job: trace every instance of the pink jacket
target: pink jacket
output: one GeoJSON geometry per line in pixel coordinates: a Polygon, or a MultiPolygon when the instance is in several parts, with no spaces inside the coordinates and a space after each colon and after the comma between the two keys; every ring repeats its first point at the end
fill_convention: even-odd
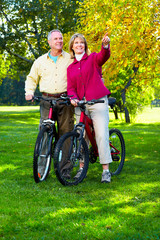
{"type": "Polygon", "coordinates": [[[67,89],[68,95],[73,95],[72,99],[73,98],[76,98],[80,100],[84,98],[85,96],[86,100],[98,99],[111,94],[110,92],[105,86],[102,80],[102,65],[109,59],[110,55],[110,46],[106,50],[102,45],[100,53],[95,53],[95,52],[89,55],[89,56],[85,53],[83,57],[79,62],[75,59],[73,63],[67,68],[67,89]]]}

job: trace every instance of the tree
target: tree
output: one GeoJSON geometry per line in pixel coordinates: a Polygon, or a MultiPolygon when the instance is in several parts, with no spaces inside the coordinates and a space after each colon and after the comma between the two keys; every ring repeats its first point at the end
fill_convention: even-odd
{"type": "MultiPolygon", "coordinates": [[[[113,0],[99,1],[101,0],[85,0],[80,6],[78,11],[81,21],[79,21],[79,30],[87,37],[91,51],[98,51],[101,47],[96,43],[100,43],[103,35],[107,31],[111,40],[111,58],[105,65],[103,68],[103,74],[106,86],[110,89],[112,93],[118,100],[119,106],[123,107],[127,111],[135,113],[137,109],[148,101],[148,94],[152,97],[151,90],[151,86],[154,86],[155,82],[160,80],[158,74],[160,67],[158,52],[159,46],[160,27],[159,16],[159,5],[157,0],[133,0],[129,2],[122,0],[117,1],[113,0]]],[[[126,121],[130,121],[129,114],[126,118],[126,121]]]]}
{"type": "Polygon", "coordinates": [[[35,59],[47,51],[48,51],[47,34],[52,29],[56,28],[60,29],[64,33],[73,30],[76,24],[77,18],[74,14],[79,5],[79,1],[67,0],[54,0],[31,0],[1,0],[0,10],[0,14],[2,23],[0,29],[0,50],[3,55],[4,65],[7,61],[11,63],[9,69],[10,77],[12,76],[17,79],[22,75],[26,74],[29,70],[34,59],[35,59]]]}
{"type": "Polygon", "coordinates": [[[7,73],[9,70],[11,63],[11,62],[5,59],[4,55],[0,54],[0,71],[1,69],[0,74],[0,86],[2,82],[2,79],[6,77],[7,73]]]}

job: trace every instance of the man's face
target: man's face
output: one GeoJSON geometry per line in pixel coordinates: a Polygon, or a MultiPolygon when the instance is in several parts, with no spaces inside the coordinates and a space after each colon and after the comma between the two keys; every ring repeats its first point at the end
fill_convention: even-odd
{"type": "Polygon", "coordinates": [[[59,32],[52,32],[51,38],[52,39],[48,40],[49,46],[50,46],[52,50],[62,50],[63,46],[63,37],[61,33],[59,32]]]}

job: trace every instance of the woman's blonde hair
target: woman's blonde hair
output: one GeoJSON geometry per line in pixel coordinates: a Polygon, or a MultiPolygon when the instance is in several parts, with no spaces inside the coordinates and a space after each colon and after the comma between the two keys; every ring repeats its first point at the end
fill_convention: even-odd
{"type": "Polygon", "coordinates": [[[88,56],[89,54],[88,45],[86,40],[84,36],[83,35],[79,33],[75,33],[71,38],[69,44],[69,51],[72,59],[75,58],[75,54],[73,49],[71,48],[73,48],[74,40],[77,38],[81,38],[85,44],[85,51],[88,56]]]}

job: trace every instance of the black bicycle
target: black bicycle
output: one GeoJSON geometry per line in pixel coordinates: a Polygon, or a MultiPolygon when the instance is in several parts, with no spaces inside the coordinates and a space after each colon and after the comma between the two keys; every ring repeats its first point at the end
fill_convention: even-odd
{"type": "Polygon", "coordinates": [[[38,134],[36,142],[34,151],[33,164],[33,174],[35,182],[38,183],[43,181],[46,180],[50,170],[51,162],[52,156],[53,158],[54,149],[58,140],[58,135],[56,127],[56,122],[54,114],[54,107],[58,104],[62,104],[69,105],[70,103],[70,98],[64,94],[63,93],[60,97],[56,99],[44,98],[41,96],[34,96],[33,99],[37,101],[40,101],[41,99],[50,103],[50,107],[49,112],[48,119],[44,120],[41,126],[41,128],[38,134]]]}

